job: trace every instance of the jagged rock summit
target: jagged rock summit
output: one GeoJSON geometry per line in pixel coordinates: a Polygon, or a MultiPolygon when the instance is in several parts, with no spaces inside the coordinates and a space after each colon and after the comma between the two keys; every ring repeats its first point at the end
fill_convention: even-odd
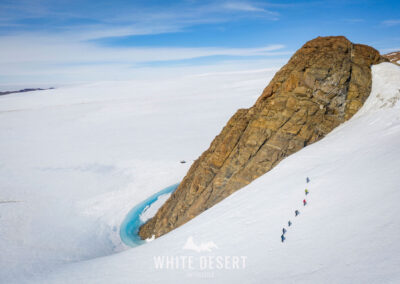
{"type": "Polygon", "coordinates": [[[335,37],[319,37],[308,42],[294,54],[287,64],[277,73],[253,106],[248,109],[239,109],[231,118],[221,132],[213,141],[210,146],[194,163],[177,189],[159,210],[156,215],[140,228],[139,235],[144,239],[154,235],[158,237],[180,226],[270,170],[286,157],[308,145],[321,139],[337,126],[352,117],[361,107],[369,95],[371,88],[371,65],[386,61],[374,48],[364,45],[352,43],[343,36],[335,37]]]}

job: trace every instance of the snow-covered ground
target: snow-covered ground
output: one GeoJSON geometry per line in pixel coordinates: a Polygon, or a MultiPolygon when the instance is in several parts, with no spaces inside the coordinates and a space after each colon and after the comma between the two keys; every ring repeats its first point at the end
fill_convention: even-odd
{"type": "Polygon", "coordinates": [[[400,174],[400,68],[392,64],[383,63],[373,67],[373,91],[363,109],[351,120],[336,129],[324,139],[287,158],[271,171],[183,226],[160,238],[141,246],[128,249],[119,238],[119,227],[125,216],[134,205],[160,190],[181,180],[191,163],[181,164],[180,160],[192,161],[205,149],[237,108],[250,106],[261,92],[273,72],[248,72],[180,78],[157,82],[104,83],[33,93],[11,95],[0,98],[0,201],[18,201],[11,203],[0,203],[0,282],[77,283],[211,283],[391,283],[400,282],[400,220],[400,174]],[[307,207],[302,206],[306,185],[309,190],[307,207]],[[286,241],[282,244],[280,238],[283,226],[287,228],[286,241]],[[300,216],[294,217],[295,209],[300,209],[300,216]],[[305,180],[308,175],[312,181],[307,185],[305,180]],[[293,224],[288,228],[287,223],[290,218],[293,224]]]}

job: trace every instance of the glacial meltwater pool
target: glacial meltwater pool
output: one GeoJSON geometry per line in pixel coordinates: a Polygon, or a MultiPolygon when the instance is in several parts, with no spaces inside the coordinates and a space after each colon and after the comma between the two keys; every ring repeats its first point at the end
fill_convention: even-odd
{"type": "Polygon", "coordinates": [[[131,209],[131,210],[127,215],[121,225],[120,230],[120,236],[123,243],[129,246],[134,247],[145,243],[145,241],[141,239],[138,233],[140,226],[146,223],[140,217],[143,212],[147,210],[150,206],[158,200],[158,198],[164,195],[169,194],[176,190],[179,184],[172,185],[154,194],[145,200],[141,202],[131,209]]]}

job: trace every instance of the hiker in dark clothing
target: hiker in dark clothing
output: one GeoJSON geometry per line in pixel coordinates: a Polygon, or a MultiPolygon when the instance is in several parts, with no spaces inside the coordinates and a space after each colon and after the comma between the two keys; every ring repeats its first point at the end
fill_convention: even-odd
{"type": "Polygon", "coordinates": [[[286,240],[285,239],[284,235],[281,235],[281,241],[282,243],[286,240]]]}
{"type": "Polygon", "coordinates": [[[311,182],[310,181],[309,177],[307,177],[306,180],[307,183],[311,182]]]}
{"type": "Polygon", "coordinates": [[[295,216],[298,216],[300,212],[298,211],[300,210],[295,210],[295,216]]]}
{"type": "Polygon", "coordinates": [[[306,200],[304,198],[303,203],[303,205],[306,206],[307,204],[306,200]]]}
{"type": "Polygon", "coordinates": [[[282,230],[283,234],[284,235],[287,231],[284,227],[282,230]]]}
{"type": "Polygon", "coordinates": [[[292,224],[292,223],[289,219],[288,224],[289,228],[292,224]]]}

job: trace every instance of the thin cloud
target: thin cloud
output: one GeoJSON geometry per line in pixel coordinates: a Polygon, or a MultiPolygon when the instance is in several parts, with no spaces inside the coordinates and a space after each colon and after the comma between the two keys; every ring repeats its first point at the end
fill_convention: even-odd
{"type": "Polygon", "coordinates": [[[266,10],[249,3],[233,2],[228,2],[223,5],[224,8],[230,10],[240,11],[253,12],[265,12],[266,10]]]}
{"type": "Polygon", "coordinates": [[[364,19],[358,18],[351,18],[350,19],[346,19],[342,20],[345,22],[352,23],[360,23],[365,21],[364,19]]]}
{"type": "Polygon", "coordinates": [[[30,31],[40,31],[44,26],[38,25],[23,21],[31,19],[40,19],[41,23],[48,20],[49,24],[45,24],[46,30],[58,33],[65,30],[88,35],[88,40],[109,37],[180,32],[194,25],[229,22],[236,20],[232,13],[242,18],[248,16],[250,12],[257,12],[272,20],[277,20],[278,13],[270,11],[250,2],[223,2],[213,1],[202,4],[189,5],[181,3],[175,4],[169,6],[153,7],[126,5],[123,10],[113,14],[112,9],[88,9],[65,11],[59,6],[47,7],[43,1],[35,1],[31,3],[25,0],[6,1],[0,5],[0,32],[7,34],[16,32],[30,31]],[[91,26],[85,26],[85,21],[93,22],[91,26]],[[7,31],[6,27],[14,27],[19,28],[7,31]]]}
{"type": "Polygon", "coordinates": [[[103,80],[105,75],[126,78],[141,69],[164,62],[173,66],[179,61],[198,62],[207,57],[246,58],[261,58],[287,56],[283,45],[271,45],[254,48],[196,47],[154,47],[102,46],[96,40],[107,38],[185,32],[193,26],[234,21],[239,17],[264,17],[269,20],[276,20],[278,14],[268,10],[260,3],[234,1],[222,3],[218,1],[196,2],[193,6],[182,3],[158,7],[127,5],[122,12],[115,13],[113,5],[104,2],[103,5],[109,5],[110,9],[93,9],[80,5],[79,10],[60,6],[46,0],[31,1],[27,0],[17,1],[4,0],[0,5],[0,82],[40,82],[44,80],[63,82],[74,82],[79,76],[85,80],[103,80]]]}
{"type": "Polygon", "coordinates": [[[233,11],[247,13],[256,13],[260,15],[264,15],[265,16],[271,20],[275,21],[279,19],[279,13],[274,11],[271,11],[253,3],[247,2],[226,2],[221,6],[223,10],[228,11],[233,11]]]}
{"type": "Polygon", "coordinates": [[[281,51],[285,46],[280,44],[266,46],[255,48],[230,48],[208,47],[197,48],[195,47],[122,47],[109,47],[99,46],[93,43],[76,41],[72,38],[65,38],[64,35],[59,37],[41,35],[25,36],[15,36],[3,37],[3,43],[0,47],[0,68],[6,68],[1,64],[32,62],[58,64],[94,63],[99,62],[128,63],[181,60],[212,56],[241,56],[245,57],[258,56],[265,56],[278,55],[274,52],[281,51]]]}
{"type": "MultiPolygon", "coordinates": [[[[129,80],[145,74],[152,76],[157,73],[159,77],[164,72],[170,74],[174,69],[178,70],[173,66],[179,66],[179,61],[185,60],[187,63],[184,68],[179,69],[182,74],[186,74],[197,66],[191,60],[218,56],[222,58],[230,58],[235,57],[240,59],[241,63],[236,63],[235,68],[240,69],[237,65],[245,66],[246,62],[253,61],[251,68],[257,64],[257,68],[265,64],[265,60],[279,60],[288,56],[283,45],[278,44],[252,48],[191,47],[148,47],[144,48],[132,47],[111,47],[99,46],[91,42],[82,42],[69,38],[65,38],[61,35],[57,37],[36,34],[32,36],[15,36],[3,37],[0,47],[0,85],[25,83],[25,86],[42,83],[46,86],[56,86],[60,83],[75,83],[83,81],[89,82],[105,80],[129,80]],[[163,71],[162,66],[168,66],[168,71],[163,71]],[[164,61],[167,65],[159,64],[164,61]],[[152,67],[152,63],[157,64],[152,67]]],[[[229,68],[226,63],[216,61],[210,65],[221,66],[218,68],[229,68]]],[[[216,70],[214,66],[202,70],[216,70]]]]}
{"type": "Polygon", "coordinates": [[[393,19],[389,20],[386,20],[382,22],[383,25],[388,26],[393,26],[400,25],[400,19],[393,19]]]}
{"type": "Polygon", "coordinates": [[[400,46],[397,47],[389,48],[380,49],[381,54],[391,53],[392,52],[396,52],[400,51],[400,46]]]}
{"type": "Polygon", "coordinates": [[[105,38],[120,37],[130,36],[163,34],[168,33],[181,32],[183,28],[181,25],[175,24],[166,25],[158,24],[152,25],[130,25],[122,26],[96,25],[80,27],[67,28],[63,29],[64,37],[72,38],[76,40],[83,41],[93,40],[105,38]]]}

